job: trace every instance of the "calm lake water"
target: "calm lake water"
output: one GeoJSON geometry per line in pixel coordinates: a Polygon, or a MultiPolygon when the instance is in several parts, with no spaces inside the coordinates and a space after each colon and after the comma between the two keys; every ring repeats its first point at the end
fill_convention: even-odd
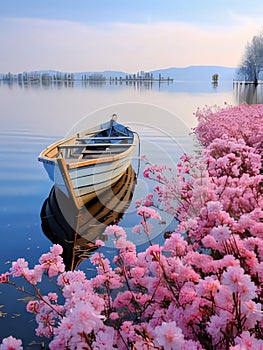
{"type": "MultiPolygon", "coordinates": [[[[141,142],[140,154],[145,154],[154,163],[176,165],[177,160],[184,151],[192,151],[193,141],[189,135],[196,122],[194,114],[197,108],[215,104],[223,106],[225,102],[232,104],[236,103],[232,82],[219,82],[218,87],[213,87],[211,82],[174,82],[169,84],[165,83],[148,85],[82,85],[78,82],[72,86],[29,86],[7,85],[0,82],[1,127],[0,152],[0,222],[2,243],[0,247],[0,271],[3,272],[10,268],[10,262],[20,257],[26,258],[32,268],[37,262],[40,255],[49,250],[51,242],[42,231],[40,213],[45,200],[49,195],[52,185],[37,157],[41,150],[54,141],[81,128],[95,125],[106,120],[115,112],[118,116],[118,120],[128,124],[139,133],[141,142]]],[[[25,295],[3,284],[0,288],[0,339],[12,335],[23,339],[24,348],[39,349],[42,340],[34,336],[35,322],[33,316],[25,311],[25,295]]],[[[143,166],[139,166],[137,158],[138,148],[133,161],[133,169],[137,176],[126,211],[119,224],[126,229],[130,239],[136,243],[139,249],[144,249],[147,243],[145,238],[132,234],[131,227],[138,222],[134,202],[148,193],[154,185],[142,177],[143,166]]],[[[165,227],[155,227],[151,239],[158,242],[163,239],[163,232],[174,228],[176,223],[167,214],[165,227]]],[[[92,276],[92,270],[87,258],[78,267],[92,276]]],[[[112,246],[110,241],[106,243],[105,252],[112,254],[112,246]]],[[[42,288],[48,288],[45,283],[42,288]]]]}

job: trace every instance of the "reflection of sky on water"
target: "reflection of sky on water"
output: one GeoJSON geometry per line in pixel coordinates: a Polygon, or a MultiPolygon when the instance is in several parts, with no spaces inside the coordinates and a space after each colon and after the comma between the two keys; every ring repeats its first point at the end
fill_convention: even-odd
{"type": "MultiPolygon", "coordinates": [[[[1,117],[2,129],[18,129],[22,128],[29,129],[50,135],[65,135],[72,127],[76,123],[82,118],[88,115],[92,115],[94,111],[118,104],[130,103],[149,104],[165,110],[173,114],[190,128],[196,125],[195,118],[193,114],[197,108],[215,104],[222,105],[226,102],[232,105],[232,83],[229,83],[229,89],[220,90],[220,82],[216,89],[213,88],[211,82],[189,83],[174,82],[173,84],[162,84],[160,90],[154,90],[126,88],[120,86],[107,88],[63,88],[58,88],[54,87],[50,88],[36,87],[21,88],[16,85],[10,87],[2,84],[0,87],[1,117]],[[189,84],[189,89],[182,89],[185,84],[189,84]],[[205,87],[209,90],[203,93],[205,87]]],[[[151,115],[140,115],[135,116],[139,122],[151,125],[153,124],[153,119],[151,115]]],[[[106,115],[98,115],[95,124],[103,121],[109,117],[106,115]]],[[[163,128],[163,119],[160,124],[163,128]]],[[[126,113],[122,117],[124,121],[126,113]]],[[[94,119],[90,124],[94,125],[94,119]]],[[[170,125],[176,125],[173,121],[170,125]]],[[[170,131],[170,126],[168,125],[168,131],[170,131]]]]}

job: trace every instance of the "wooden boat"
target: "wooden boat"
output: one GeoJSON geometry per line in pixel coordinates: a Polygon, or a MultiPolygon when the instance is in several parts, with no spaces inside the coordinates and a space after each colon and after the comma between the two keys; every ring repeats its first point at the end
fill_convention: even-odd
{"type": "Polygon", "coordinates": [[[107,237],[103,233],[108,225],[115,224],[120,221],[131,202],[136,181],[136,174],[130,165],[119,180],[105,190],[99,197],[95,197],[78,210],[72,200],[65,195],[59,188],[53,186],[48,197],[44,202],[42,207],[41,214],[42,229],[45,235],[54,243],[59,243],[63,248],[63,257],[67,270],[71,270],[75,268],[84,260],[88,258],[93,251],[97,249],[95,242],[98,239],[105,241],[107,237]]]}
{"type": "Polygon", "coordinates": [[[45,149],[39,155],[38,160],[42,162],[50,178],[61,191],[73,199],[77,208],[79,208],[88,201],[118,180],[127,169],[131,163],[131,157],[136,145],[135,135],[132,130],[116,121],[116,114],[109,121],[95,127],[56,142],[45,149]]]}

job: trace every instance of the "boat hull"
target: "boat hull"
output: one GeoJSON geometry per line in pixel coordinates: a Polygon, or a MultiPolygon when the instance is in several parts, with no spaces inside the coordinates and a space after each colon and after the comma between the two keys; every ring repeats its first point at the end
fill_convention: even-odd
{"type": "MultiPolygon", "coordinates": [[[[106,188],[112,185],[117,182],[131,164],[131,159],[126,159],[116,162],[112,162],[101,165],[96,165],[84,166],[77,169],[69,170],[68,172],[74,193],[79,202],[83,205],[95,197],[100,195],[106,188]]],[[[60,169],[55,164],[55,173],[54,182],[57,187],[69,197],[72,190],[69,189],[60,169]]]]}
{"type": "Polygon", "coordinates": [[[69,197],[73,198],[77,207],[80,207],[90,200],[104,191],[108,187],[112,185],[119,180],[131,164],[132,158],[132,154],[136,146],[133,132],[120,124],[111,122],[105,123],[99,126],[100,132],[94,136],[92,132],[86,131],[84,135],[88,135],[92,134],[93,137],[80,137],[80,133],[67,139],[61,140],[50,146],[40,154],[38,159],[42,162],[49,177],[59,189],[69,197]],[[120,128],[120,136],[102,136],[96,136],[104,133],[108,125],[120,128]],[[126,135],[122,136],[124,130],[126,131],[126,135]]]}

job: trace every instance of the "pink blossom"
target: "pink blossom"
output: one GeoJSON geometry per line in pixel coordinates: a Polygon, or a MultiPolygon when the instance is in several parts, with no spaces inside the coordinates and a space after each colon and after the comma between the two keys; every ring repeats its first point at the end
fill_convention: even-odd
{"type": "Polygon", "coordinates": [[[119,237],[121,238],[117,239],[116,240],[114,243],[116,248],[121,249],[126,248],[128,243],[126,239],[127,238],[119,237]]]}
{"type": "MultiPolygon", "coordinates": [[[[136,265],[137,261],[137,259],[136,252],[132,251],[126,251],[122,257],[123,257],[124,264],[129,266],[133,266],[136,265]]],[[[127,249],[127,245],[126,243],[126,247],[127,249]]]]}
{"type": "Polygon", "coordinates": [[[188,303],[192,303],[197,297],[197,295],[194,284],[191,282],[186,282],[183,286],[180,291],[179,300],[180,305],[185,305],[188,303]]]}
{"type": "Polygon", "coordinates": [[[50,252],[42,255],[39,260],[43,269],[47,270],[49,277],[52,277],[60,273],[65,271],[65,265],[64,265],[62,257],[60,255],[62,252],[62,248],[59,244],[55,244],[50,248],[50,252]]]}
{"type": "Polygon", "coordinates": [[[256,271],[258,275],[259,279],[260,282],[263,283],[263,261],[261,262],[257,265],[256,271]]]}
{"type": "Polygon", "coordinates": [[[135,233],[141,233],[142,227],[141,225],[136,225],[132,228],[132,232],[135,233]]]}
{"type": "Polygon", "coordinates": [[[36,285],[37,283],[41,281],[43,272],[43,269],[38,269],[37,264],[33,271],[28,269],[24,271],[24,276],[32,285],[36,285]]]}
{"type": "Polygon", "coordinates": [[[221,242],[226,240],[230,238],[231,232],[231,230],[225,225],[221,225],[217,227],[213,227],[210,232],[210,234],[214,237],[217,242],[221,242]]]}
{"type": "Polygon", "coordinates": [[[123,339],[125,339],[127,341],[133,341],[137,338],[135,330],[133,325],[131,321],[124,321],[120,328],[120,331],[123,339]]]}
{"type": "MultiPolygon", "coordinates": [[[[85,343],[80,335],[84,333],[88,334],[92,332],[92,331],[96,332],[103,326],[102,322],[103,318],[94,308],[88,300],[83,300],[78,302],[75,306],[68,311],[57,329],[56,332],[60,337],[64,337],[67,343],[69,348],[75,348],[74,344],[78,344],[84,347],[85,343]]],[[[50,348],[54,349],[52,342],[51,341],[50,348]]]]}
{"type": "Polygon", "coordinates": [[[222,204],[218,201],[208,201],[206,205],[208,213],[210,213],[216,215],[222,210],[222,204]]]}
{"type": "Polygon", "coordinates": [[[199,342],[197,341],[190,340],[186,340],[183,345],[182,350],[203,350],[203,348],[199,342]]]}
{"type": "Polygon", "coordinates": [[[50,265],[48,269],[48,273],[49,277],[51,277],[55,276],[59,273],[64,272],[65,268],[65,266],[62,260],[56,263],[56,265],[50,265]]]}
{"type": "Polygon", "coordinates": [[[201,242],[202,242],[202,243],[206,248],[210,248],[216,251],[217,250],[221,249],[220,248],[218,245],[218,243],[215,238],[215,237],[211,235],[208,235],[204,237],[201,242]]]}
{"type": "Polygon", "coordinates": [[[10,273],[8,272],[4,273],[3,272],[0,276],[0,283],[7,283],[9,281],[9,277],[10,273]]]}
{"type": "Polygon", "coordinates": [[[154,209],[146,207],[147,206],[143,206],[139,208],[138,207],[137,214],[142,216],[146,218],[146,219],[149,218],[153,218],[153,219],[155,218],[161,220],[161,218],[160,214],[157,213],[154,209]]]}
{"type": "Polygon", "coordinates": [[[22,343],[22,341],[11,336],[8,337],[3,339],[1,344],[0,345],[0,350],[23,350],[22,343]]]}
{"type": "Polygon", "coordinates": [[[92,349],[97,350],[105,350],[114,349],[114,337],[115,333],[113,328],[105,326],[96,333],[96,341],[92,343],[92,349]]]}
{"type": "Polygon", "coordinates": [[[48,299],[53,302],[57,302],[58,298],[58,297],[57,293],[51,292],[49,292],[48,295],[48,299]]]}
{"type": "Polygon", "coordinates": [[[113,305],[115,308],[119,308],[125,306],[129,306],[130,308],[130,301],[131,301],[133,296],[132,292],[128,291],[124,291],[126,292],[120,293],[118,294],[114,301],[113,305]]]}
{"type": "Polygon", "coordinates": [[[86,280],[86,276],[84,272],[80,270],[76,270],[78,271],[70,271],[64,272],[64,273],[59,275],[57,281],[58,281],[58,285],[64,287],[62,286],[73,284],[79,283],[77,284],[82,285],[86,280]]]}
{"type": "Polygon", "coordinates": [[[35,301],[30,301],[27,303],[26,310],[29,312],[37,314],[40,310],[39,303],[39,301],[33,300],[35,301]]]}
{"type": "Polygon", "coordinates": [[[97,239],[96,241],[95,239],[95,245],[99,247],[101,246],[105,246],[105,243],[101,240],[97,239]]]}
{"type": "Polygon", "coordinates": [[[255,303],[254,301],[250,300],[246,302],[243,302],[241,305],[241,311],[243,316],[244,314],[245,318],[245,325],[246,329],[252,329],[255,325],[257,321],[261,321],[263,317],[263,316],[260,303],[255,303]]]}
{"type": "Polygon", "coordinates": [[[238,336],[235,340],[236,344],[235,346],[230,346],[230,350],[255,350],[255,349],[259,350],[263,350],[263,340],[261,339],[257,339],[247,331],[244,331],[239,338],[238,336]]]}
{"type": "Polygon", "coordinates": [[[172,321],[173,322],[163,322],[159,327],[158,325],[155,329],[156,342],[165,349],[168,350],[172,350],[176,349],[181,350],[183,346],[184,342],[184,337],[182,331],[178,326],[177,328],[176,322],[172,321]]]}
{"type": "Polygon", "coordinates": [[[19,258],[16,262],[12,262],[12,266],[10,270],[13,276],[19,276],[24,275],[24,273],[28,271],[28,265],[27,260],[26,262],[24,258],[19,258]]]}
{"type": "Polygon", "coordinates": [[[109,317],[111,320],[115,320],[119,318],[119,316],[117,312],[111,312],[109,316],[109,317]]]}
{"type": "Polygon", "coordinates": [[[212,340],[213,344],[215,344],[224,339],[224,335],[226,331],[227,325],[231,322],[232,318],[233,318],[231,313],[223,310],[221,310],[218,315],[216,314],[212,316],[211,315],[210,321],[207,325],[207,332],[212,336],[212,340]]]}
{"type": "Polygon", "coordinates": [[[104,232],[105,235],[115,235],[116,238],[122,237],[125,238],[127,237],[126,233],[122,227],[115,225],[111,225],[107,226],[104,232]]]}
{"type": "Polygon", "coordinates": [[[62,246],[58,245],[60,244],[55,244],[50,248],[50,252],[55,255],[57,256],[62,254],[63,250],[62,246]]]}
{"type": "Polygon", "coordinates": [[[223,273],[222,280],[222,284],[227,285],[231,291],[235,293],[236,292],[240,293],[241,299],[243,301],[248,301],[256,297],[256,291],[257,289],[255,285],[251,280],[250,276],[246,274],[244,274],[244,270],[241,267],[237,266],[229,266],[225,272],[223,273]]]}
{"type": "Polygon", "coordinates": [[[177,256],[184,256],[186,253],[188,244],[187,243],[185,239],[178,233],[174,232],[170,237],[170,238],[165,241],[164,246],[164,250],[167,251],[168,251],[177,256]]]}
{"type": "Polygon", "coordinates": [[[137,266],[133,268],[132,268],[130,272],[131,275],[133,279],[137,282],[139,282],[139,280],[143,277],[145,273],[145,269],[141,267],[137,266]]]}

